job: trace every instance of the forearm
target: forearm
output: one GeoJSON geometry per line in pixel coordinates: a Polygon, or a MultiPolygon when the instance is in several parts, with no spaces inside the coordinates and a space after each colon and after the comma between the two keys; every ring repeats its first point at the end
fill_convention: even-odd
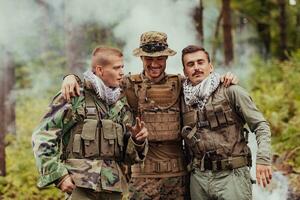
{"type": "Polygon", "coordinates": [[[258,148],[257,152],[257,156],[256,163],[258,164],[267,165],[271,165],[271,134],[269,126],[267,122],[261,122],[255,131],[258,148]]]}

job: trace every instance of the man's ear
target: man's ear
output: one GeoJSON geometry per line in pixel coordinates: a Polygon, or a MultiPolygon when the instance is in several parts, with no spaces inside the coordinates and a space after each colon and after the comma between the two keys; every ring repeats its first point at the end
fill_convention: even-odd
{"type": "Polygon", "coordinates": [[[214,67],[212,63],[210,63],[210,69],[211,67],[210,72],[211,74],[214,70],[214,67]]]}
{"type": "Polygon", "coordinates": [[[186,77],[187,77],[186,70],[185,72],[185,67],[183,65],[183,72],[186,77]]]}
{"type": "Polygon", "coordinates": [[[103,75],[103,67],[101,65],[97,64],[95,68],[95,71],[96,75],[101,76],[103,75]]]}

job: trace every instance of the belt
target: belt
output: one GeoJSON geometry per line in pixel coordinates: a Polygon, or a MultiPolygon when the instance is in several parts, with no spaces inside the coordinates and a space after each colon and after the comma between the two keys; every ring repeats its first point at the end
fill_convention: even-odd
{"type": "Polygon", "coordinates": [[[171,160],[161,161],[150,161],[148,160],[143,163],[145,164],[136,164],[131,167],[132,173],[157,173],[176,172],[180,172],[185,170],[185,164],[183,160],[181,159],[169,159],[171,160]]]}
{"type": "Polygon", "coordinates": [[[230,157],[226,159],[218,160],[213,160],[207,159],[201,160],[197,158],[196,157],[193,161],[194,166],[195,166],[201,169],[201,171],[207,170],[218,171],[226,170],[230,170],[246,166],[250,166],[250,162],[247,156],[240,156],[236,157],[230,157]]]}

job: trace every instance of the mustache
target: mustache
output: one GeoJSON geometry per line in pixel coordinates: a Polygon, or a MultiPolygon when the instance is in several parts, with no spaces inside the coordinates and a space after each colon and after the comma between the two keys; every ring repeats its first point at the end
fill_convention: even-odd
{"type": "Polygon", "coordinates": [[[202,71],[196,70],[192,73],[192,76],[194,76],[204,73],[202,71]]]}

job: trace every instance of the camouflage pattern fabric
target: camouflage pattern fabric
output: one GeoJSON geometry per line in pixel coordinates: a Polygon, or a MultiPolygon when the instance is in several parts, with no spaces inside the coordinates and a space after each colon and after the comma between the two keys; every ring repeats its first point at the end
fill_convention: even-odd
{"type": "Polygon", "coordinates": [[[96,192],[92,190],[88,189],[78,188],[79,187],[75,188],[71,195],[66,198],[68,200],[100,200],[98,199],[105,200],[121,200],[122,196],[121,193],[115,192],[96,192]]]}
{"type": "Polygon", "coordinates": [[[181,200],[188,199],[187,195],[188,193],[187,189],[188,185],[186,180],[187,176],[182,176],[178,177],[158,178],[133,178],[130,180],[129,187],[129,199],[132,200],[162,200],[160,199],[167,200],[181,200]]]}
{"type": "MultiPolygon", "coordinates": [[[[83,95],[72,99],[70,103],[66,102],[60,94],[58,94],[51,103],[49,110],[39,125],[35,130],[32,136],[32,145],[37,167],[41,176],[38,181],[38,187],[43,188],[53,183],[57,183],[63,175],[70,174],[74,181],[77,187],[89,188],[96,191],[127,192],[127,184],[122,171],[116,161],[108,161],[96,159],[69,159],[61,160],[63,148],[68,144],[70,136],[70,131],[74,126],[77,123],[84,119],[84,115],[85,103],[83,95]]],[[[142,162],[146,154],[147,148],[145,148],[146,144],[140,145],[135,144],[131,137],[125,142],[126,150],[124,163],[133,163],[142,162]]],[[[118,115],[114,114],[112,119],[118,123],[125,124],[132,121],[132,116],[125,105],[120,111],[118,115]]],[[[115,113],[113,112],[109,112],[113,107],[108,108],[108,113],[115,113]]]]}

